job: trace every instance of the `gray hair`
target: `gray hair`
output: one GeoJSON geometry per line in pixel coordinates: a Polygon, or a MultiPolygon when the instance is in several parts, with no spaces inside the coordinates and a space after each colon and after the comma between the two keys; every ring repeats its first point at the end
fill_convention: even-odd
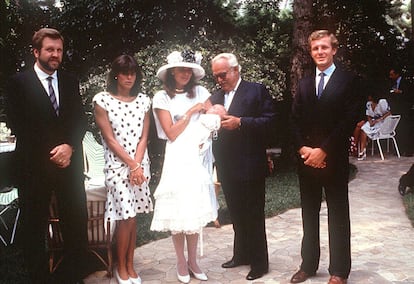
{"type": "Polygon", "coordinates": [[[225,59],[228,63],[230,67],[238,67],[238,70],[240,73],[241,69],[241,65],[239,65],[237,58],[234,54],[230,53],[221,53],[217,55],[211,60],[212,65],[213,64],[220,59],[225,59]]]}

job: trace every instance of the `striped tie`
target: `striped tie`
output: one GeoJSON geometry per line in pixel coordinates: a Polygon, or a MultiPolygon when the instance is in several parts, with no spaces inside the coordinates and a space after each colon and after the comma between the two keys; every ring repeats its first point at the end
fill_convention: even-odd
{"type": "Polygon", "coordinates": [[[54,90],[52,84],[53,77],[50,76],[46,79],[48,80],[49,96],[51,102],[56,113],[56,115],[59,115],[59,107],[56,98],[54,90]]]}
{"type": "Polygon", "coordinates": [[[318,75],[321,77],[318,85],[317,95],[318,99],[320,98],[324,88],[324,79],[325,73],[322,72],[318,75]]]}

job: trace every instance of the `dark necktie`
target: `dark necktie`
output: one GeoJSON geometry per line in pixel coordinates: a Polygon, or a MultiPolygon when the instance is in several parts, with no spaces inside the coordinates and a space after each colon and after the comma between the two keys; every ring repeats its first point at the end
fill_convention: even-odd
{"type": "Polygon", "coordinates": [[[49,96],[51,102],[56,113],[56,115],[59,115],[59,107],[57,103],[56,97],[52,84],[53,77],[50,76],[46,79],[48,80],[49,96]]]}
{"type": "Polygon", "coordinates": [[[325,73],[322,72],[318,75],[321,76],[318,86],[317,95],[318,99],[319,99],[323,91],[324,87],[324,79],[325,73]]]}

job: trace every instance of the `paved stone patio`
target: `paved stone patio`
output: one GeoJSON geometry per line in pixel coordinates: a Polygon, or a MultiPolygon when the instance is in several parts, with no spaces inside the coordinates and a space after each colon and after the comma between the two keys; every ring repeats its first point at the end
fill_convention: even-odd
{"type": "MultiPolygon", "coordinates": [[[[351,157],[351,162],[357,166],[358,172],[355,179],[350,182],[350,196],[352,243],[352,269],[348,284],[357,284],[414,283],[414,229],[406,216],[401,197],[397,189],[399,177],[407,171],[414,162],[414,158],[403,157],[399,159],[391,154],[387,154],[383,162],[378,155],[368,156],[367,160],[361,162],[351,157]]],[[[288,283],[292,274],[297,270],[300,263],[300,245],[302,233],[300,209],[292,209],[282,214],[266,220],[270,267],[268,275],[254,281],[244,280],[250,268],[245,266],[230,269],[221,269],[221,264],[232,257],[233,230],[230,224],[219,228],[204,228],[203,233],[204,255],[200,257],[200,265],[209,278],[205,283],[266,283],[283,284],[288,283]]],[[[136,268],[145,284],[172,283],[179,283],[176,277],[175,258],[171,238],[167,238],[140,247],[135,250],[135,260],[136,268]]],[[[326,284],[329,277],[328,270],[327,210],[324,203],[321,212],[321,259],[318,274],[307,280],[304,284],[326,284]]],[[[107,279],[104,271],[98,271],[85,279],[85,284],[117,283],[115,279],[107,279]]],[[[192,278],[190,283],[194,284],[203,282],[192,278]]]]}

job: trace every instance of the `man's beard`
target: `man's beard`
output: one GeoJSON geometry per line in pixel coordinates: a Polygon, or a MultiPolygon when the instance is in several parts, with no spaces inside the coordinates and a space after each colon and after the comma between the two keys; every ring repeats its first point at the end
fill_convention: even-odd
{"type": "MultiPolygon", "coordinates": [[[[56,67],[55,67],[49,64],[49,61],[45,61],[40,59],[39,57],[38,60],[38,61],[41,66],[46,70],[53,72],[58,69],[59,65],[60,67],[60,63],[59,61],[56,67]]],[[[55,61],[56,63],[56,60],[55,61]]]]}

